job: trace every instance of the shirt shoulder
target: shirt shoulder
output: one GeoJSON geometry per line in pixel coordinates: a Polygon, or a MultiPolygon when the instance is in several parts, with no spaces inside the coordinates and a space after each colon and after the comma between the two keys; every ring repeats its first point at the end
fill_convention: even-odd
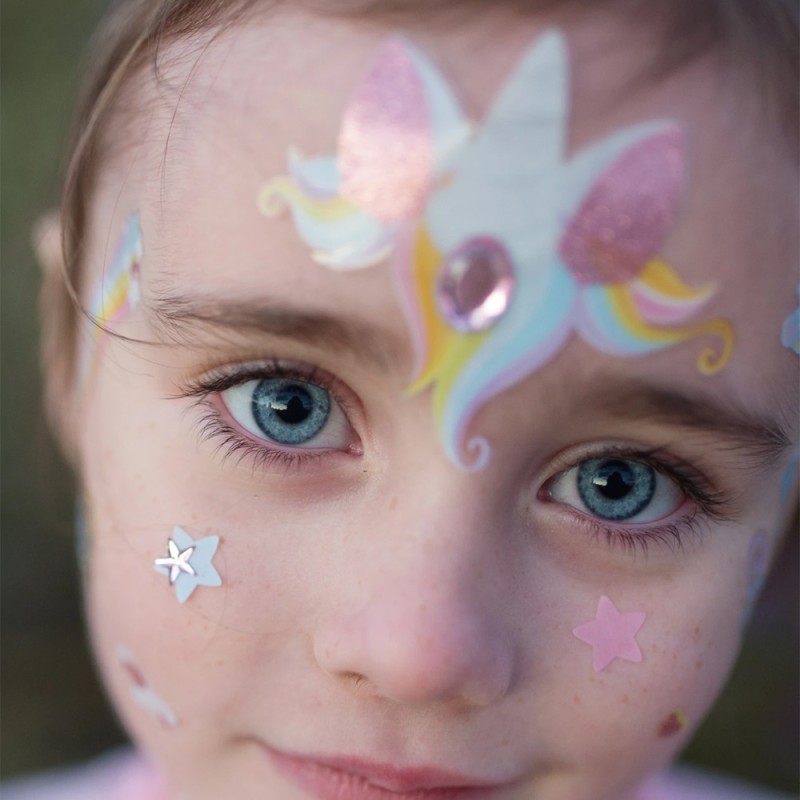
{"type": "Polygon", "coordinates": [[[49,771],[9,781],[0,787],[0,799],[5,800],[163,800],[163,794],[155,772],[143,758],[131,749],[113,751],[81,766],[49,771]]]}
{"type": "Polygon", "coordinates": [[[653,778],[647,782],[632,800],[797,800],[796,796],[781,793],[713,772],[681,766],[653,778]]]}

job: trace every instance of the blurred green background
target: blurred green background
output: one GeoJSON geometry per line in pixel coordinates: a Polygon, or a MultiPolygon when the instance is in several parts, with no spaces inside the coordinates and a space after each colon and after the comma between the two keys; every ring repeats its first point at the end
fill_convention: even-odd
{"type": "MultiPolygon", "coordinates": [[[[32,229],[38,215],[57,204],[61,157],[82,57],[90,34],[104,4],[98,0],[2,0],[2,19],[2,211],[0,233],[2,266],[1,501],[2,558],[0,562],[2,601],[0,667],[2,746],[0,765],[3,777],[85,759],[125,740],[99,688],[85,641],[72,540],[73,490],[72,480],[48,439],[40,409],[36,325],[37,270],[32,251],[32,229]]],[[[798,633],[798,536],[791,537],[758,607],[741,658],[723,698],[690,745],[686,758],[778,788],[798,792],[798,675],[800,671],[798,633]]]]}

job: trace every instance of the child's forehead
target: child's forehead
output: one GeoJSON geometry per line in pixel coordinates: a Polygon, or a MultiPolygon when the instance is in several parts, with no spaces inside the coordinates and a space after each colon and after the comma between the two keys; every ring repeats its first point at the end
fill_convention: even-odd
{"type": "MultiPolygon", "coordinates": [[[[161,269],[178,283],[204,286],[210,295],[236,284],[239,295],[280,296],[346,315],[360,307],[361,317],[387,317],[398,330],[402,328],[388,270],[370,269],[346,276],[315,265],[288,220],[268,220],[258,211],[257,196],[265,181],[286,171],[287,152],[293,147],[306,156],[325,155],[336,148],[343,111],[379,47],[393,31],[307,16],[279,14],[262,21],[239,25],[223,32],[204,49],[195,43],[176,43],[164,53],[159,103],[164,109],[152,115],[144,142],[145,181],[137,185],[127,169],[131,207],[140,207],[152,272],[161,269]]],[[[564,29],[570,52],[568,150],[575,151],[622,127],[659,118],[675,119],[687,133],[686,180],[675,226],[665,244],[664,254],[688,284],[718,288],[707,313],[730,319],[736,329],[750,332],[737,337],[737,355],[726,374],[752,368],[760,353],[769,351],[785,309],[776,305],[792,290],[791,257],[796,251],[796,192],[788,170],[777,168],[782,159],[740,125],[714,70],[701,63],[647,88],[637,87],[632,73],[648,60],[642,42],[622,32],[576,26],[564,29]],[[609,49],[613,40],[631,43],[625,51],[609,49]]],[[[543,26],[531,21],[481,30],[468,27],[447,36],[405,32],[442,72],[476,127],[526,47],[541,34],[543,26]]]]}

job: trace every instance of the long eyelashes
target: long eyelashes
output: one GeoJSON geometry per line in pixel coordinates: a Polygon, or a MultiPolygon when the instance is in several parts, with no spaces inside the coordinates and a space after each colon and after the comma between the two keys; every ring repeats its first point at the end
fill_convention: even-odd
{"type": "Polygon", "coordinates": [[[198,441],[203,442],[215,442],[214,454],[220,457],[223,464],[233,460],[235,467],[249,461],[253,473],[263,470],[272,469],[277,466],[282,467],[289,471],[300,466],[304,462],[319,456],[313,451],[299,449],[293,450],[285,450],[270,446],[265,443],[258,443],[244,436],[227,421],[220,410],[207,398],[199,398],[192,406],[202,411],[198,423],[198,441]]]}
{"type": "Polygon", "coordinates": [[[539,492],[539,499],[545,502],[555,503],[550,488],[558,478],[588,459],[600,457],[632,460],[648,466],[675,484],[686,499],[688,507],[678,519],[664,523],[617,524],[597,517],[588,512],[577,509],[568,504],[558,503],[593,539],[604,539],[612,549],[618,547],[628,552],[646,554],[652,544],[662,546],[674,552],[682,549],[687,542],[701,537],[703,527],[713,521],[729,521],[729,499],[710,482],[705,475],[691,465],[666,453],[663,449],[642,450],[627,446],[602,446],[564,464],[556,475],[546,481],[539,492]]]}
{"type": "MultiPolygon", "coordinates": [[[[173,397],[178,398],[195,398],[190,409],[200,412],[196,423],[199,442],[215,441],[215,455],[221,455],[223,463],[233,460],[236,466],[249,462],[253,472],[281,467],[290,470],[310,461],[323,459],[332,455],[330,451],[287,446],[260,437],[256,440],[233,421],[219,398],[225,391],[254,380],[288,378],[317,386],[326,391],[341,408],[345,418],[349,419],[348,411],[349,403],[335,381],[318,368],[287,364],[276,360],[266,362],[222,367],[191,381],[173,397]]],[[[359,448],[355,444],[337,453],[357,454],[359,448]]]]}

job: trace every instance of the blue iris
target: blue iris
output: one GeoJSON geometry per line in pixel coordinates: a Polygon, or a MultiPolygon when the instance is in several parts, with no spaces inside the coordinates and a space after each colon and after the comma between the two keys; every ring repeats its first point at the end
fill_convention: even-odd
{"type": "Polygon", "coordinates": [[[290,445],[297,445],[306,443],[312,439],[324,428],[329,416],[331,405],[330,395],[325,389],[307,382],[289,378],[265,378],[258,383],[253,393],[251,406],[253,417],[259,429],[269,438],[281,444],[290,445]]]}
{"type": "Polygon", "coordinates": [[[656,474],[652,468],[639,462],[614,458],[599,458],[586,460],[578,468],[577,483],[579,494],[585,506],[590,512],[603,519],[619,521],[631,519],[644,510],[653,499],[656,488],[656,474]]]}

